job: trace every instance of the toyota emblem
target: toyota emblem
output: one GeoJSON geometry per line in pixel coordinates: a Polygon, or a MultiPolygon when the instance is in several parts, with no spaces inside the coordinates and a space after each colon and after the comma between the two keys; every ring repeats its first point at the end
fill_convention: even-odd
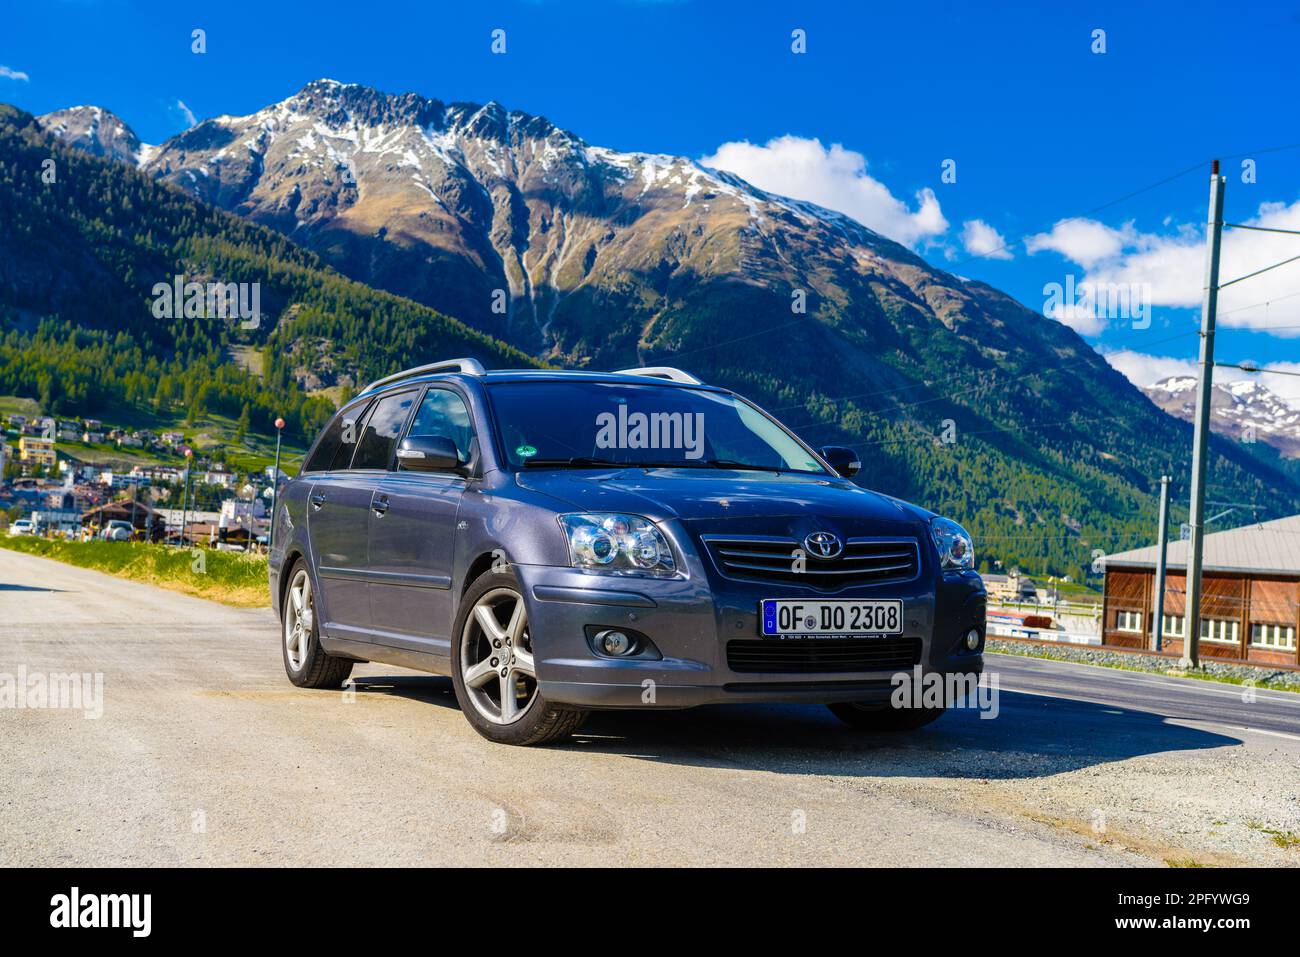
{"type": "Polygon", "coordinates": [[[807,552],[815,557],[822,559],[833,559],[839,556],[843,550],[843,544],[839,537],[832,533],[819,531],[808,535],[804,540],[804,545],[807,552]]]}

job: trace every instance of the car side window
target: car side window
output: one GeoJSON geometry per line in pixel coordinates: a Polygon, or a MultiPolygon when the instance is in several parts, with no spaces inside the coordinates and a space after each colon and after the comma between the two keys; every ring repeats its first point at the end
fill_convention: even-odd
{"type": "Polygon", "coordinates": [[[408,436],[442,437],[449,439],[455,444],[460,462],[464,464],[472,459],[474,451],[474,433],[469,411],[460,395],[448,389],[440,388],[429,388],[408,431],[408,436]]]}
{"type": "Polygon", "coordinates": [[[399,437],[418,395],[418,391],[411,390],[384,397],[377,403],[359,435],[359,442],[351,466],[352,470],[387,469],[392,461],[395,448],[399,437]]]}
{"type": "Polygon", "coordinates": [[[347,467],[356,443],[356,428],[367,407],[367,403],[361,403],[339,413],[328,425],[311,457],[303,467],[303,472],[319,472],[347,467]]]}
{"type": "Polygon", "coordinates": [[[375,407],[374,402],[356,408],[355,414],[343,417],[343,425],[340,444],[330,466],[331,470],[348,470],[366,424],[375,407]]]}

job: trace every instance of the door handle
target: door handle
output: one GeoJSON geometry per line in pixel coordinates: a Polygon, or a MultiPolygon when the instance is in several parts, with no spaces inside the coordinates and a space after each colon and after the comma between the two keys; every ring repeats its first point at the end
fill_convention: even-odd
{"type": "Polygon", "coordinates": [[[326,503],[326,496],[321,493],[316,493],[310,496],[310,502],[313,510],[319,510],[326,503]]]}
{"type": "Polygon", "coordinates": [[[372,503],[372,509],[377,516],[381,516],[387,512],[390,506],[389,500],[387,495],[379,495],[372,503]]]}

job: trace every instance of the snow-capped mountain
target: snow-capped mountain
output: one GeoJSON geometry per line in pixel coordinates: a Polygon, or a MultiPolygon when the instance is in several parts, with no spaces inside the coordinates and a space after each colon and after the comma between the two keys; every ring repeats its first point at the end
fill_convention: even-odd
{"type": "Polygon", "coordinates": [[[133,163],[207,201],[282,231],[360,280],[413,298],[534,347],[546,348],[560,304],[579,290],[625,285],[630,272],[664,292],[678,275],[748,274],[757,282],[781,266],[783,224],[852,259],[875,259],[873,248],[885,248],[894,259],[915,260],[909,252],[839,213],[762,192],[731,174],[710,170],[687,158],[595,148],[544,119],[490,104],[446,104],[411,94],[392,96],[353,84],[319,79],[289,98],[248,116],[222,116],[204,121],[156,147],[144,147],[119,119],[97,108],[80,107],[41,116],[42,124],[74,145],[133,163]]]}
{"type": "MultiPolygon", "coordinates": [[[[572,363],[635,361],[638,353],[685,346],[697,328],[680,322],[682,312],[733,324],[737,315],[788,322],[796,290],[808,312],[869,342],[880,330],[861,330],[884,312],[915,312],[918,321],[961,334],[978,314],[981,345],[1001,354],[1038,343],[1053,350],[1081,344],[1053,322],[1033,317],[994,289],[933,269],[911,251],[837,212],[766,193],[735,176],[682,157],[595,147],[544,119],[498,105],[446,104],[414,94],[390,95],[357,85],[318,79],[287,99],[247,116],[211,118],[153,148],[124,145],[117,156],[216,205],[277,229],[320,254],[348,276],[420,301],[534,352],[572,363]]],[[[82,108],[40,118],[48,130],[67,129],[74,145],[101,143],[76,132],[92,123],[82,108]]],[[[871,354],[856,361],[876,368],[871,354]]]]}
{"type": "MultiPolygon", "coordinates": [[[[1012,416],[1022,428],[1076,414],[1081,393],[1110,408],[1150,407],[1138,392],[1071,330],[986,285],[931,266],[914,252],[842,214],[759,190],[737,176],[679,156],[617,150],[591,144],[545,119],[496,104],[445,103],[412,93],[392,95],[359,85],[317,79],[286,99],[246,116],[217,116],[165,141],[143,157],[141,169],[208,202],[284,233],[354,279],[414,299],[541,358],[576,367],[608,368],[679,361],[716,382],[796,383],[800,394],[877,396],[861,411],[894,415],[888,392],[909,389],[903,408],[935,413],[951,388],[960,403],[971,403],[971,430],[987,435],[989,417],[1012,416]],[[1041,370],[1062,366],[1070,372],[1041,378],[1041,370]]],[[[1038,429],[1025,440],[1060,443],[1060,431],[1038,429]]],[[[65,114],[41,118],[46,130],[71,125],[65,114]]]]}
{"type": "Polygon", "coordinates": [[[96,106],[76,106],[46,114],[39,119],[44,128],[67,145],[81,149],[91,154],[141,166],[151,158],[155,148],[141,142],[129,126],[113,113],[96,106]]]}
{"type": "MultiPolygon", "coordinates": [[[[1300,412],[1255,379],[1214,384],[1211,405],[1211,427],[1213,431],[1240,441],[1256,441],[1266,443],[1278,449],[1283,456],[1291,458],[1300,457],[1300,412]]],[[[1197,379],[1192,376],[1170,376],[1142,390],[1159,407],[1181,419],[1193,422],[1195,414],[1197,379]]]]}

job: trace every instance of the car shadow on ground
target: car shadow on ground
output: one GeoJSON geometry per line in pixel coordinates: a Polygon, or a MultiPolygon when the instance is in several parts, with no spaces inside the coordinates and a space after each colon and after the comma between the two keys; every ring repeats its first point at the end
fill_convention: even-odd
{"type": "MultiPolygon", "coordinates": [[[[1241,738],[1179,725],[1159,714],[1051,696],[1002,691],[996,717],[982,717],[976,709],[956,708],[919,732],[867,733],[845,726],[823,706],[742,704],[680,710],[595,712],[571,740],[550,747],[621,755],[654,762],[789,774],[1007,779],[1041,777],[1148,755],[1201,750],[1242,745],[1241,738]]],[[[450,678],[421,675],[357,677],[357,693],[393,694],[459,711],[450,678]]]]}
{"type": "Polygon", "coordinates": [[[42,592],[45,593],[62,592],[62,589],[56,589],[47,587],[0,582],[0,591],[42,592]]]}

